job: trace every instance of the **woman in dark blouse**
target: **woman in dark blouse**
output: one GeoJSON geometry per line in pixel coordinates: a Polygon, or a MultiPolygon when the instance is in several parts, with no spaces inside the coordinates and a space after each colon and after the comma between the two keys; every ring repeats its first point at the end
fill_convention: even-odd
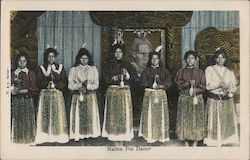
{"type": "Polygon", "coordinates": [[[120,44],[117,44],[112,47],[112,49],[113,57],[108,66],[106,70],[106,73],[105,77],[106,81],[109,85],[120,85],[121,77],[121,75],[124,75],[124,83],[125,85],[129,85],[137,78],[137,74],[136,71],[130,63],[124,60],[123,56],[124,52],[124,46],[120,44]]]}
{"type": "Polygon", "coordinates": [[[140,122],[140,126],[139,135],[146,139],[148,143],[153,143],[157,141],[164,142],[169,141],[169,119],[168,104],[166,92],[170,87],[172,83],[171,82],[171,76],[170,72],[161,65],[160,56],[160,52],[153,52],[149,54],[149,60],[147,66],[142,73],[142,84],[145,88],[143,101],[141,118],[140,122]]]}
{"type": "Polygon", "coordinates": [[[11,118],[12,122],[11,127],[11,136],[12,142],[17,143],[31,143],[34,141],[35,133],[35,113],[33,97],[34,96],[38,93],[38,90],[36,86],[36,76],[34,72],[28,69],[29,61],[29,59],[27,55],[23,53],[20,53],[16,56],[15,61],[15,66],[17,66],[14,71],[11,75],[12,90],[11,103],[11,118]]]}
{"type": "Polygon", "coordinates": [[[52,142],[65,143],[69,141],[67,123],[64,98],[62,92],[67,86],[67,80],[65,71],[63,65],[55,63],[55,59],[58,54],[57,50],[53,48],[47,48],[44,53],[44,64],[39,67],[37,75],[38,86],[41,91],[39,97],[39,101],[37,121],[37,131],[35,140],[35,144],[47,142],[52,142]]]}
{"type": "Polygon", "coordinates": [[[149,56],[149,61],[146,68],[144,70],[142,74],[142,85],[146,88],[153,88],[153,84],[156,78],[157,85],[155,89],[162,89],[166,90],[169,89],[172,83],[171,80],[171,76],[170,72],[166,69],[162,67],[162,65],[160,61],[160,54],[158,53],[151,53],[149,56]]]}
{"type": "Polygon", "coordinates": [[[44,56],[44,64],[39,67],[37,74],[37,78],[39,82],[37,85],[40,90],[50,88],[51,82],[53,81],[55,88],[61,91],[64,91],[67,87],[67,81],[66,72],[62,64],[59,64],[55,62],[55,59],[59,53],[53,48],[49,48],[45,51],[44,56]]]}
{"type": "Polygon", "coordinates": [[[121,141],[116,144],[121,145],[122,141],[130,141],[134,137],[133,128],[132,105],[130,87],[131,82],[137,77],[136,71],[130,63],[126,62],[123,58],[124,50],[124,46],[119,43],[112,46],[112,50],[113,58],[107,68],[105,79],[109,86],[106,92],[105,101],[104,121],[103,123],[102,136],[107,138],[112,141],[121,141]]]}
{"type": "Polygon", "coordinates": [[[205,76],[202,70],[194,66],[197,58],[197,54],[193,51],[189,51],[185,53],[184,58],[186,62],[187,66],[184,68],[178,71],[176,76],[175,81],[179,90],[179,94],[180,94],[178,102],[177,117],[177,121],[176,132],[179,139],[184,141],[185,145],[189,147],[188,140],[193,142],[193,146],[197,146],[197,141],[204,139],[206,131],[206,109],[204,104],[203,95],[201,95],[205,92],[206,86],[205,76]]]}

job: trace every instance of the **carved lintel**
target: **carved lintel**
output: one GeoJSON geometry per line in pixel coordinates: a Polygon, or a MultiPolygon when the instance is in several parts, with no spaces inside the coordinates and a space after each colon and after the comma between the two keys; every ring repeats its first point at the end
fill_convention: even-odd
{"type": "Polygon", "coordinates": [[[192,16],[192,11],[92,11],[94,12],[90,12],[91,17],[94,22],[99,25],[108,27],[129,28],[165,28],[170,26],[171,27],[180,27],[186,25],[190,20],[192,16]]]}

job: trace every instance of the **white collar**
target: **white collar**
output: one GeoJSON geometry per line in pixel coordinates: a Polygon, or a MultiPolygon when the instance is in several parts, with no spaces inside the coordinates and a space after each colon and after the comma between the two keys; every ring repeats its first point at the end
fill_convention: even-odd
{"type": "Polygon", "coordinates": [[[193,69],[191,68],[195,68],[194,64],[193,66],[188,66],[185,68],[193,69]]]}
{"type": "Polygon", "coordinates": [[[14,72],[14,74],[18,76],[20,72],[25,72],[27,76],[29,69],[26,67],[22,69],[21,69],[18,67],[14,72]]]}
{"type": "Polygon", "coordinates": [[[156,66],[151,65],[152,68],[154,69],[159,67],[159,64],[156,66]]]}
{"type": "Polygon", "coordinates": [[[51,70],[56,73],[59,74],[61,73],[63,67],[62,64],[59,64],[59,68],[57,70],[55,64],[51,64],[53,65],[48,65],[47,70],[43,67],[45,66],[40,66],[40,67],[42,71],[45,76],[49,76],[51,72],[51,70]]]}

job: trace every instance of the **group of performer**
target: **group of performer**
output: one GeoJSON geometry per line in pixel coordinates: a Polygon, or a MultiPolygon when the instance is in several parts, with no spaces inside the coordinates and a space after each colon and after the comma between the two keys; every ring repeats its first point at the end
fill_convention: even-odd
{"type": "Polygon", "coordinates": [[[193,51],[186,52],[184,58],[186,62],[186,67],[179,70],[173,79],[171,73],[162,66],[160,52],[153,51],[149,54],[149,58],[147,66],[139,77],[131,64],[125,61],[123,57],[124,51],[124,45],[118,43],[111,46],[112,58],[106,70],[105,80],[109,85],[106,91],[105,98],[104,118],[102,128],[100,122],[98,100],[96,94],[99,84],[99,73],[93,62],[92,56],[86,48],[81,48],[76,57],[74,66],[70,69],[68,77],[62,64],[55,63],[55,60],[58,55],[58,51],[53,48],[47,48],[44,53],[44,64],[40,66],[36,73],[29,68],[29,59],[27,55],[23,53],[19,53],[15,59],[15,68],[12,73],[11,120],[11,138],[14,143],[31,143],[38,144],[46,142],[51,142],[66,143],[71,139],[78,141],[82,139],[91,137],[95,138],[100,136],[105,137],[111,141],[130,141],[134,138],[132,98],[137,98],[131,96],[130,86],[135,80],[140,81],[140,85],[144,87],[144,94],[140,119],[140,123],[138,136],[143,138],[149,143],[169,141],[169,117],[167,93],[172,84],[176,83],[179,93],[176,126],[176,132],[178,139],[183,140],[185,145],[188,146],[191,140],[196,147],[198,141],[202,140],[209,146],[221,146],[225,144],[239,144],[235,107],[233,100],[233,93],[237,91],[235,77],[233,72],[230,67],[229,59],[226,55],[225,51],[221,48],[215,51],[214,56],[214,64],[206,68],[205,73],[200,69],[194,66],[197,59],[197,54],[193,51]],[[65,107],[65,98],[62,92],[68,88],[71,92],[71,102],[69,124],[69,130],[65,107]],[[36,114],[33,96],[39,93],[38,110],[36,114]],[[205,104],[203,97],[206,91],[207,100],[205,104]]]}

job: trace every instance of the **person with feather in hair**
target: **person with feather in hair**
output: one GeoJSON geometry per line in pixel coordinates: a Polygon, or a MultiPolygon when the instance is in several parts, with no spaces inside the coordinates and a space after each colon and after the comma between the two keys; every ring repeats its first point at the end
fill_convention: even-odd
{"type": "Polygon", "coordinates": [[[236,113],[235,106],[233,98],[233,93],[237,91],[236,83],[236,79],[229,59],[226,54],[226,51],[222,48],[217,48],[214,54],[213,59],[213,65],[207,67],[205,71],[206,82],[207,96],[208,119],[207,126],[207,136],[203,142],[209,146],[221,146],[231,144],[229,145],[234,145],[238,146],[239,142],[236,113]]]}
{"type": "Polygon", "coordinates": [[[98,71],[94,64],[92,57],[89,52],[85,47],[85,43],[82,48],[78,52],[76,57],[75,64],[70,70],[68,80],[69,82],[68,87],[72,93],[71,105],[70,116],[70,139],[74,139],[74,141],[78,141],[85,138],[95,138],[101,135],[100,123],[99,114],[98,103],[96,93],[99,87],[99,76],[98,71]]]}
{"type": "Polygon", "coordinates": [[[155,51],[150,53],[148,62],[147,67],[143,70],[142,75],[142,86],[144,86],[144,96],[143,100],[141,116],[139,132],[138,136],[143,138],[149,143],[153,143],[158,141],[161,142],[166,142],[170,140],[169,135],[169,115],[167,95],[166,91],[169,89],[172,83],[171,80],[171,75],[169,71],[163,67],[160,58],[161,58],[160,53],[162,46],[158,46],[155,51]]]}
{"type": "Polygon", "coordinates": [[[112,45],[111,51],[113,57],[106,69],[105,80],[109,86],[106,92],[105,100],[104,119],[102,133],[102,137],[107,137],[110,141],[115,141],[118,143],[115,145],[122,145],[123,141],[130,141],[134,137],[133,128],[133,119],[132,104],[130,86],[137,77],[136,71],[130,63],[124,60],[124,45],[121,43],[117,43],[112,45]]]}
{"type": "Polygon", "coordinates": [[[55,48],[47,48],[44,53],[44,64],[39,67],[37,73],[37,81],[38,81],[37,85],[40,90],[38,109],[37,118],[37,128],[36,133],[35,144],[39,144],[47,142],[52,143],[56,142],[59,143],[66,143],[69,141],[68,132],[66,113],[65,104],[63,93],[67,86],[67,82],[66,73],[64,68],[62,64],[55,63],[55,60],[59,53],[55,48]]]}

